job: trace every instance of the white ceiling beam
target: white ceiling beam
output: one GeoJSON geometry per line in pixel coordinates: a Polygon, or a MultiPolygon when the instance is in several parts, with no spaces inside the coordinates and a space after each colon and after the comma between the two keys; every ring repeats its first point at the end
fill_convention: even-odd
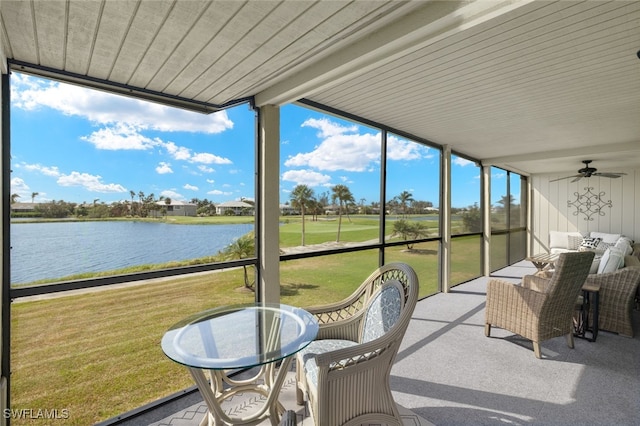
{"type": "Polygon", "coordinates": [[[541,151],[523,154],[499,157],[487,158],[481,160],[482,164],[487,166],[494,165],[509,164],[507,163],[535,161],[572,157],[579,158],[583,158],[590,155],[607,154],[614,152],[620,153],[629,152],[637,152],[639,141],[613,144],[605,144],[594,146],[582,146],[578,148],[573,148],[549,151],[541,151]]]}
{"type": "Polygon", "coordinates": [[[426,2],[423,7],[414,11],[403,18],[372,33],[368,36],[331,55],[257,94],[255,100],[258,106],[269,104],[278,105],[286,104],[311,95],[335,84],[364,73],[391,61],[451,35],[482,23],[532,2],[534,0],[499,0],[493,1],[477,0],[472,2],[464,1],[426,2]]]}

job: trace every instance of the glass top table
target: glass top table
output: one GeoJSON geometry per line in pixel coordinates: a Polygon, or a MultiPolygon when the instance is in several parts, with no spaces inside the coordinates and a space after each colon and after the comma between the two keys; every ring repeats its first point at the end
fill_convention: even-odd
{"type": "Polygon", "coordinates": [[[162,338],[161,347],[167,357],[189,369],[209,409],[209,413],[201,424],[258,424],[268,416],[276,426],[284,409],[277,399],[292,356],[314,340],[318,331],[318,324],[313,315],[303,309],[281,304],[249,304],[218,307],[188,317],[169,328],[162,338]],[[257,392],[267,400],[258,410],[241,418],[230,417],[221,406],[225,400],[240,392],[257,392]],[[227,372],[259,366],[259,371],[249,379],[239,380],[230,377],[227,372]],[[208,380],[203,370],[209,371],[208,380]],[[279,360],[280,364],[276,374],[276,365],[279,360]]]}

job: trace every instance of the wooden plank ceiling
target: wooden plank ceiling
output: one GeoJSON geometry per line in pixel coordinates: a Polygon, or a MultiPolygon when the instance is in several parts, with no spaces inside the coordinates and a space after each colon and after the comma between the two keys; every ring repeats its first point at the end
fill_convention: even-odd
{"type": "Polygon", "coordinates": [[[304,98],[354,114],[449,147],[459,153],[523,173],[551,173],[577,170],[585,156],[601,169],[640,168],[640,2],[630,1],[374,1],[286,1],[123,0],[115,1],[39,0],[1,0],[0,9],[3,67],[7,59],[13,68],[48,75],[71,81],[86,77],[96,86],[205,111],[253,97],[257,104],[283,104],[304,98]]]}

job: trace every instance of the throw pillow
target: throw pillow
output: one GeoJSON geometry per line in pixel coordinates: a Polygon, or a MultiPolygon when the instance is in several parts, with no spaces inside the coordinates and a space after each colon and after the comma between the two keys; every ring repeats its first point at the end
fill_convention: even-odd
{"type": "Polygon", "coordinates": [[[580,246],[581,249],[594,250],[595,250],[598,245],[601,241],[601,238],[599,238],[585,237],[585,239],[584,237],[580,246]]]}
{"type": "Polygon", "coordinates": [[[572,235],[568,236],[568,247],[566,247],[570,250],[578,250],[582,242],[583,238],[582,236],[570,236],[572,235]]]}
{"type": "Polygon", "coordinates": [[[607,243],[614,243],[623,235],[619,234],[613,234],[591,231],[593,232],[590,232],[589,236],[593,238],[599,238],[603,241],[607,243]]]}
{"type": "Polygon", "coordinates": [[[603,255],[600,262],[597,273],[599,274],[604,273],[614,272],[620,268],[624,263],[624,256],[622,250],[612,247],[607,249],[603,255]]]}
{"type": "Polygon", "coordinates": [[[600,241],[597,246],[596,249],[596,250],[604,252],[605,251],[609,248],[614,246],[614,244],[613,243],[609,243],[602,241],[600,241]]]}
{"type": "Polygon", "coordinates": [[[633,241],[628,238],[623,236],[618,239],[614,246],[620,249],[624,252],[624,256],[629,255],[633,252],[633,241]]]}

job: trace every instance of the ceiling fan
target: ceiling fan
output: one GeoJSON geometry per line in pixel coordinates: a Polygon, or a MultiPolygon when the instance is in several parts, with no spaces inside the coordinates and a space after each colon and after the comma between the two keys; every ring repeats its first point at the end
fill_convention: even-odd
{"type": "Polygon", "coordinates": [[[611,178],[618,178],[623,175],[626,175],[626,173],[618,172],[597,172],[597,169],[589,166],[592,160],[583,160],[582,162],[586,166],[578,170],[578,174],[557,179],[552,180],[549,182],[553,182],[565,179],[574,178],[571,182],[575,182],[583,178],[588,178],[592,176],[595,176],[611,178]]]}

